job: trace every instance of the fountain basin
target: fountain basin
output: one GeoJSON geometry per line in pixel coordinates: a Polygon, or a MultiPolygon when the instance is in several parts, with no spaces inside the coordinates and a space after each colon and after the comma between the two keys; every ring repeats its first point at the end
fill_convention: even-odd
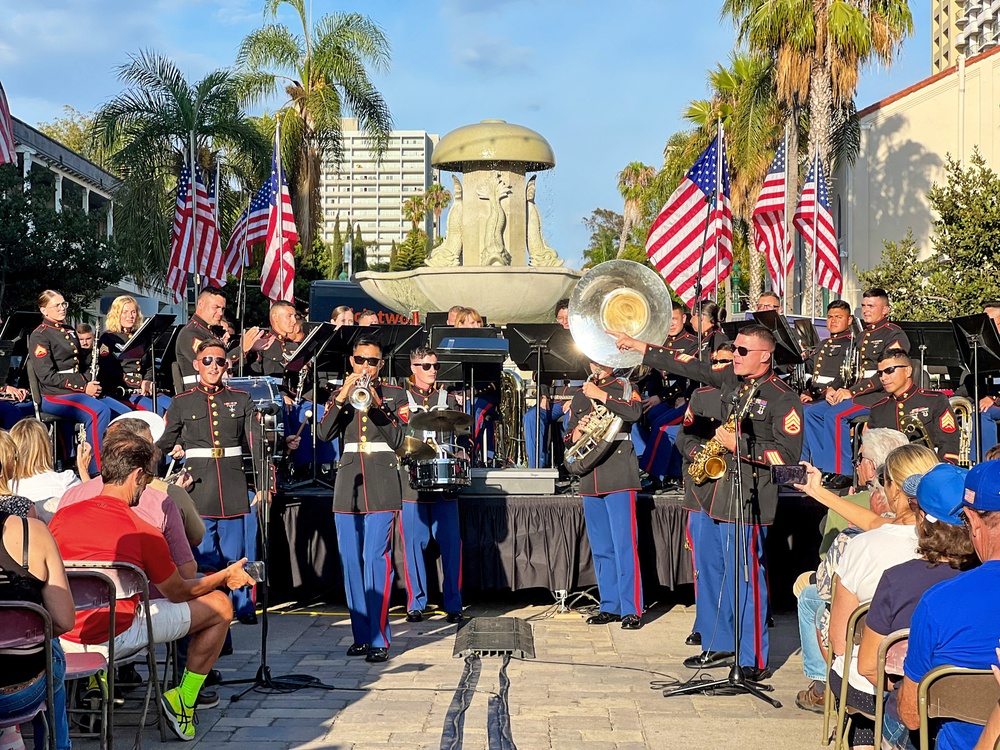
{"type": "Polygon", "coordinates": [[[366,293],[388,308],[403,315],[418,310],[423,318],[426,313],[445,311],[455,305],[473,308],[487,318],[488,323],[503,324],[511,322],[536,323],[554,322],[555,306],[560,299],[569,297],[582,272],[560,267],[461,266],[443,268],[423,267],[407,271],[389,272],[362,272],[357,275],[357,279],[366,293]]]}

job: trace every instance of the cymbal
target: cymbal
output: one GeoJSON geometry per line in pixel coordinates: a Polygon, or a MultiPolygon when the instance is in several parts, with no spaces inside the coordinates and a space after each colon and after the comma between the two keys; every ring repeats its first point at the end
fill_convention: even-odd
{"type": "Polygon", "coordinates": [[[428,444],[412,436],[406,436],[399,452],[399,457],[417,461],[429,460],[436,457],[436,451],[428,444]]]}
{"type": "Polygon", "coordinates": [[[408,423],[409,427],[415,430],[441,432],[450,432],[456,429],[471,426],[473,421],[472,416],[463,412],[455,410],[438,410],[426,412],[420,412],[411,415],[408,423]]]}

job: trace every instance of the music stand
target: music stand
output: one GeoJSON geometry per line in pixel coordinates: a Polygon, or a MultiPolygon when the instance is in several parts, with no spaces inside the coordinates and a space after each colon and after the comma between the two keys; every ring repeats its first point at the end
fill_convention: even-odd
{"type": "Polygon", "coordinates": [[[522,369],[535,371],[538,388],[535,415],[535,467],[540,469],[541,423],[541,397],[543,380],[548,383],[558,378],[569,378],[580,375],[586,368],[588,360],[576,344],[570,332],[557,323],[527,324],[520,323],[506,325],[506,337],[509,343],[510,358],[522,369]]]}
{"type": "Polygon", "coordinates": [[[447,326],[447,322],[448,312],[427,312],[424,317],[424,325],[429,329],[436,327],[440,327],[447,326]]]}
{"type": "Polygon", "coordinates": [[[31,333],[42,321],[43,317],[40,312],[30,311],[18,311],[13,313],[4,322],[0,334],[0,341],[11,342],[12,346],[6,347],[8,352],[7,363],[8,372],[2,382],[6,384],[6,379],[13,360],[18,359],[17,369],[22,371],[27,355],[28,339],[31,333]]]}
{"type": "Polygon", "coordinates": [[[371,328],[372,338],[380,342],[384,358],[389,366],[389,374],[393,377],[407,379],[411,373],[409,365],[409,354],[412,349],[427,345],[427,330],[421,325],[380,325],[371,328]]]}
{"type": "Polygon", "coordinates": [[[979,404],[979,373],[990,373],[1000,371],[1000,335],[994,322],[984,312],[980,314],[956,318],[951,321],[954,328],[954,336],[965,363],[972,373],[973,381],[974,436],[976,445],[977,463],[982,460],[981,426],[978,414],[979,404]]]}
{"type": "MultiPolygon", "coordinates": [[[[161,335],[160,340],[156,342],[156,350],[161,352],[161,358],[158,364],[154,358],[154,370],[158,369],[160,373],[161,378],[166,376],[171,385],[171,390],[176,390],[173,386],[182,384],[174,384],[172,378],[172,367],[176,360],[176,349],[177,339],[183,327],[179,325],[174,327],[171,331],[167,332],[166,339],[161,335]]],[[[181,392],[178,390],[175,396],[181,392]]]]}
{"type": "Polygon", "coordinates": [[[115,345],[113,353],[118,360],[143,360],[148,351],[152,365],[152,409],[155,414],[157,410],[157,387],[155,350],[157,341],[162,334],[170,329],[175,318],[173,314],[158,313],[146,319],[135,333],[123,344],[115,345]]]}
{"type": "Polygon", "coordinates": [[[775,339],[776,345],[773,365],[782,366],[795,366],[803,364],[802,350],[799,345],[796,334],[792,332],[786,319],[775,311],[767,310],[752,313],[754,320],[771,331],[775,339]]]}
{"type": "Polygon", "coordinates": [[[744,320],[742,321],[729,321],[723,322],[721,326],[723,331],[730,341],[734,341],[740,330],[745,326],[753,324],[754,320],[744,320]]]}
{"type": "Polygon", "coordinates": [[[920,376],[917,383],[918,387],[926,387],[924,380],[925,366],[945,367],[949,369],[961,369],[965,364],[957,342],[956,329],[950,321],[942,322],[898,322],[897,324],[907,336],[910,343],[909,353],[911,357],[919,350],[920,368],[920,376]]]}

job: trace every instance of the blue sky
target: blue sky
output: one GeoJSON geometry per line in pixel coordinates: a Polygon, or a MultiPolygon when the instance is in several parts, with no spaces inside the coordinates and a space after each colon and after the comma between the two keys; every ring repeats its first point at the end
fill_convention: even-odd
{"type": "MultiPolygon", "coordinates": [[[[706,96],[706,70],[727,59],[735,39],[732,27],[718,19],[720,0],[698,3],[682,0],[373,0],[363,2],[312,0],[314,18],[328,12],[357,11],[371,15],[385,30],[392,44],[392,71],[375,79],[400,129],[421,129],[442,135],[459,126],[497,117],[535,129],[548,139],[556,153],[557,167],[539,177],[538,201],[548,242],[576,268],[588,237],[581,220],[597,207],[622,210],[615,175],[635,159],[659,167],[666,138],[684,126],[680,116],[689,100],[706,96]]],[[[114,69],[139,49],[153,49],[174,59],[191,81],[232,62],[240,39],[261,22],[261,0],[39,0],[18,3],[6,0],[0,28],[0,73],[14,116],[32,124],[59,116],[65,104],[89,112],[121,91],[114,69]]],[[[930,75],[930,0],[911,3],[916,29],[892,70],[865,71],[857,99],[859,109],[930,75]]],[[[280,18],[295,22],[286,10],[280,18]]]]}

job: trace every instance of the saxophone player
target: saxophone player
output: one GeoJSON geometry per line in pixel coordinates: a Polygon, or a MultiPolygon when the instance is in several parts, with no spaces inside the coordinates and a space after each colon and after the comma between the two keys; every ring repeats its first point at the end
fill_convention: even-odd
{"type": "Polygon", "coordinates": [[[615,378],[612,368],[592,361],[590,367],[592,375],[574,395],[570,408],[570,420],[565,439],[569,446],[582,440],[599,404],[623,421],[619,432],[611,438],[611,446],[603,460],[581,477],[580,490],[583,500],[586,528],[592,551],[600,598],[600,611],[586,620],[589,625],[601,625],[620,621],[623,629],[636,630],[642,627],[641,616],[643,609],[641,579],[638,567],[636,515],[636,498],[639,487],[638,464],[629,433],[631,426],[642,415],[641,397],[632,386],[626,399],[625,381],[615,378]]]}
{"type": "Polygon", "coordinates": [[[802,451],[803,407],[797,395],[773,373],[772,363],[776,340],[766,327],[755,324],[742,327],[734,343],[735,353],[732,368],[723,362],[713,365],[639,341],[622,333],[609,331],[620,349],[643,353],[643,364],[679,374],[718,388],[733,422],[739,425],[739,437],[723,425],[714,433],[729,469],[740,461],[742,481],[739,493],[730,493],[729,472],[715,482],[706,509],[712,526],[705,533],[718,535],[721,546],[727,553],[719,606],[718,626],[713,633],[702,633],[702,653],[685,661],[685,666],[697,669],[729,665],[735,656],[746,677],[752,681],[768,678],[767,588],[763,564],[766,529],[774,521],[779,491],[771,482],[769,466],[796,463],[802,451]],[[748,551],[746,562],[751,569],[749,585],[739,585],[741,619],[744,624],[739,654],[735,654],[734,581],[744,573],[732,569],[734,561],[729,554],[739,543],[748,551]],[[738,539],[736,522],[741,509],[746,520],[738,539]]]}

